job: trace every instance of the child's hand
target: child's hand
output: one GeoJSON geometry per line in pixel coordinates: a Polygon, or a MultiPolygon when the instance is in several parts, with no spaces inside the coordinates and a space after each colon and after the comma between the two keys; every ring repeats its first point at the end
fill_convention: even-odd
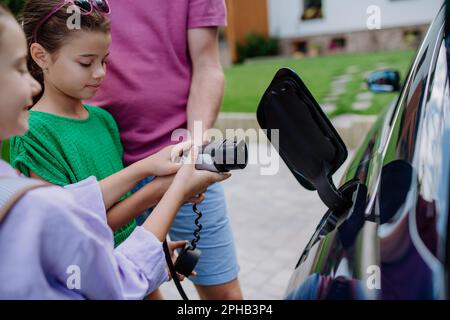
{"type": "MultiPolygon", "coordinates": [[[[157,187],[159,196],[158,197],[158,203],[161,198],[162,198],[164,194],[168,189],[172,183],[174,179],[175,175],[169,175],[165,176],[162,176],[156,177],[154,181],[157,182],[157,187]]],[[[185,203],[197,204],[197,205],[201,203],[205,198],[205,196],[203,193],[194,196],[189,199],[186,200],[185,203]]]]}
{"type": "Polygon", "coordinates": [[[182,152],[187,152],[191,148],[192,142],[184,142],[174,145],[168,146],[164,148],[155,154],[152,155],[143,160],[143,164],[148,171],[148,175],[158,176],[162,176],[174,174],[180,169],[181,165],[180,163],[175,162],[176,158],[179,157],[182,152]]]}
{"type": "Polygon", "coordinates": [[[204,170],[199,170],[195,169],[195,163],[198,156],[198,148],[193,145],[189,153],[188,161],[181,168],[176,175],[172,184],[173,188],[177,188],[177,192],[180,192],[185,202],[188,201],[197,195],[205,192],[208,186],[216,182],[222,181],[230,177],[231,173],[217,173],[204,170]]]}
{"type": "Polygon", "coordinates": [[[195,204],[197,205],[201,203],[205,198],[205,197],[204,193],[202,193],[197,195],[193,197],[192,197],[185,202],[187,204],[195,204]]]}
{"type": "MultiPolygon", "coordinates": [[[[176,260],[178,256],[177,252],[174,250],[179,249],[183,249],[188,242],[187,240],[183,240],[179,241],[167,241],[169,252],[171,256],[172,263],[175,264],[176,260]]],[[[181,274],[177,273],[177,278],[178,276],[179,281],[183,281],[185,277],[181,274]]],[[[191,275],[195,276],[197,272],[193,271],[191,275]]],[[[169,282],[172,278],[170,272],[169,273],[169,282]]]]}

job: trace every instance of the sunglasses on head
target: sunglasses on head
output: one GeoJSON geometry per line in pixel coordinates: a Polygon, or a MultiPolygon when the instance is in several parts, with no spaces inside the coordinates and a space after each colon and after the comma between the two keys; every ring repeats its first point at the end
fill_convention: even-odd
{"type": "Polygon", "coordinates": [[[33,33],[33,42],[37,42],[37,34],[39,30],[45,22],[49,20],[52,16],[66,5],[71,4],[77,6],[80,10],[81,15],[88,15],[92,13],[94,9],[106,15],[110,15],[111,11],[109,4],[107,0],[61,0],[61,2],[53,8],[47,16],[38,23],[33,33]]]}
{"type": "Polygon", "coordinates": [[[99,11],[104,13],[105,14],[110,14],[110,9],[109,4],[107,0],[74,0],[68,2],[73,2],[73,4],[79,7],[81,11],[85,13],[85,14],[89,14],[93,12],[94,7],[99,11]]]}

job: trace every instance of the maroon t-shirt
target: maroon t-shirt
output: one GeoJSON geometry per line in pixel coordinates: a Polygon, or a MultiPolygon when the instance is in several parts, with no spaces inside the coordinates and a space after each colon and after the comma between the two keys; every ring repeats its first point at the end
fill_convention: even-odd
{"type": "Polygon", "coordinates": [[[226,13],[225,0],[109,0],[112,12],[112,42],[105,80],[94,98],[89,103],[104,108],[112,114],[118,124],[124,149],[124,160],[127,165],[154,153],[171,142],[171,134],[175,129],[186,128],[187,119],[186,108],[190,87],[192,71],[187,42],[187,29],[192,28],[226,25],[226,13]]]}

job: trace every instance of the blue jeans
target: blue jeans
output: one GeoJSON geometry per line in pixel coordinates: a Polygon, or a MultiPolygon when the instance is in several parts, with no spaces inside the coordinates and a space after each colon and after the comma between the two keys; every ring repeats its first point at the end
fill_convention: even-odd
{"type": "MultiPolygon", "coordinates": [[[[205,195],[205,199],[197,208],[201,211],[203,215],[199,222],[203,227],[200,233],[200,237],[197,247],[203,252],[195,269],[198,275],[189,277],[190,280],[199,285],[217,285],[229,282],[237,278],[239,270],[233,236],[229,222],[223,188],[222,184],[216,183],[209,187],[205,195]]],[[[192,204],[185,204],[180,209],[171,227],[169,234],[172,241],[185,240],[191,241],[194,238],[193,233],[196,227],[194,221],[197,217],[192,208],[192,204]]],[[[152,209],[148,209],[141,216],[137,218],[137,224],[140,226],[151,213],[152,209]]],[[[149,177],[140,182],[132,191],[135,192],[155,178],[149,177]]]]}

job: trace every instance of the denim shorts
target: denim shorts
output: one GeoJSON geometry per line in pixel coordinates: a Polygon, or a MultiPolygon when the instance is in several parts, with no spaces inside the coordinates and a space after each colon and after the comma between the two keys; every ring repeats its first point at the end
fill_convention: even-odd
{"type": "MultiPolygon", "coordinates": [[[[206,286],[223,284],[231,281],[237,278],[239,270],[233,236],[228,216],[223,187],[220,183],[215,183],[209,187],[205,195],[205,200],[197,207],[203,214],[199,222],[203,227],[200,233],[200,239],[196,246],[203,252],[195,269],[197,275],[188,278],[196,284],[206,286]]],[[[169,234],[172,241],[185,240],[191,241],[194,238],[193,233],[196,228],[194,221],[197,217],[192,208],[192,204],[185,204],[180,209],[171,227],[169,234]]],[[[138,225],[142,224],[151,213],[152,209],[149,209],[136,219],[138,225]]],[[[148,177],[140,182],[133,190],[134,193],[155,177],[148,177]]]]}

